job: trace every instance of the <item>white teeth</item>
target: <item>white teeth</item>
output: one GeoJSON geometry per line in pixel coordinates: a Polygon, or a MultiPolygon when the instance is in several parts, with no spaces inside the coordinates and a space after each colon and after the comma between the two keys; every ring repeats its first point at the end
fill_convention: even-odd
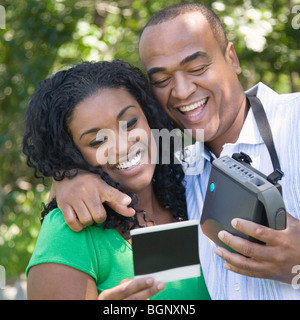
{"type": "Polygon", "coordinates": [[[130,161],[128,161],[122,162],[117,165],[116,166],[117,169],[128,169],[138,164],[141,160],[141,152],[137,152],[139,153],[130,161]]]}
{"type": "Polygon", "coordinates": [[[207,102],[208,98],[205,98],[196,103],[192,104],[188,106],[184,106],[179,108],[179,109],[181,112],[185,112],[193,110],[203,105],[207,102]]]}

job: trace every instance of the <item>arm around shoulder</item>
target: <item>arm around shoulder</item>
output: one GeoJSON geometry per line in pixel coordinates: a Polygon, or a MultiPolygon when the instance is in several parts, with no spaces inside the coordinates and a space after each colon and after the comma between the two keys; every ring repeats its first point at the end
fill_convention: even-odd
{"type": "Polygon", "coordinates": [[[103,205],[104,202],[108,204],[111,208],[120,214],[126,216],[134,216],[135,211],[127,206],[131,203],[131,198],[125,194],[110,186],[98,175],[93,174],[89,172],[84,172],[80,171],[77,175],[72,178],[66,178],[59,182],[54,180],[51,190],[50,197],[56,197],[57,204],[62,211],[66,222],[73,231],[81,231],[85,226],[90,225],[94,222],[101,223],[105,221],[106,217],[106,211],[103,205]]]}

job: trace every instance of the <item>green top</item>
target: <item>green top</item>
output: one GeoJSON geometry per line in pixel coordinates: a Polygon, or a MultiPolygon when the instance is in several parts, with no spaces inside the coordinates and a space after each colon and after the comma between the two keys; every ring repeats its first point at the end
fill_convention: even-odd
{"type": "MultiPolygon", "coordinates": [[[[37,241],[35,249],[26,270],[26,276],[31,267],[38,264],[47,263],[57,263],[67,265],[82,271],[92,276],[95,280],[98,292],[111,288],[119,284],[124,278],[134,278],[132,247],[115,229],[104,229],[102,225],[87,227],[79,232],[73,232],[66,224],[60,209],[54,209],[44,219],[37,241]]],[[[165,289],[154,296],[150,299],[169,300],[209,300],[210,298],[202,274],[200,277],[165,283],[165,289]]]]}

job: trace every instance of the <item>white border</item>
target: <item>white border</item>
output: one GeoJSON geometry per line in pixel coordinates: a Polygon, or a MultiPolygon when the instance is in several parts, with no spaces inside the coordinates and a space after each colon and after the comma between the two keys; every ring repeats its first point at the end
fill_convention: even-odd
{"type": "Polygon", "coordinates": [[[131,236],[141,234],[154,232],[168,230],[176,229],[189,226],[198,225],[200,225],[199,224],[198,220],[189,220],[187,221],[182,221],[174,223],[171,223],[154,226],[150,226],[148,227],[135,229],[130,231],[131,236]]]}
{"type": "Polygon", "coordinates": [[[200,264],[195,264],[197,265],[192,265],[188,266],[175,268],[162,271],[158,272],[141,275],[135,276],[135,280],[143,277],[150,277],[154,278],[155,281],[168,282],[181,280],[196,277],[201,277],[200,264]]]}

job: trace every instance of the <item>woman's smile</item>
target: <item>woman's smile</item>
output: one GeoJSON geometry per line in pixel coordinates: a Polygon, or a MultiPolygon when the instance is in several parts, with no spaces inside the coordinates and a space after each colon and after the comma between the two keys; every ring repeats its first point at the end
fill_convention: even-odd
{"type": "Polygon", "coordinates": [[[119,162],[116,166],[117,169],[122,170],[131,170],[132,168],[137,166],[141,164],[142,156],[141,150],[139,149],[135,154],[135,156],[128,156],[128,160],[122,161],[119,160],[119,162]]]}

